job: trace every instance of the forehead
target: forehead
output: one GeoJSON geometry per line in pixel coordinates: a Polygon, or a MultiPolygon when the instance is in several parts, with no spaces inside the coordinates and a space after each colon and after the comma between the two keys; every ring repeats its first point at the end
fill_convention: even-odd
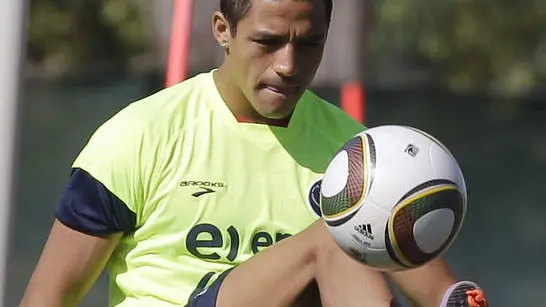
{"type": "Polygon", "coordinates": [[[305,35],[313,33],[324,33],[327,29],[326,8],[323,0],[251,0],[252,5],[250,10],[246,16],[241,21],[239,25],[245,27],[247,31],[258,30],[265,30],[282,34],[289,32],[297,32],[298,35],[305,35]]]}

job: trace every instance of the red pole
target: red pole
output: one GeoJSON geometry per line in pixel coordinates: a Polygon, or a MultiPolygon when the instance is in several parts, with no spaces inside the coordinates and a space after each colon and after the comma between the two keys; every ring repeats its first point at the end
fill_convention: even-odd
{"type": "Polygon", "coordinates": [[[171,31],[169,55],[168,58],[166,80],[166,87],[171,86],[182,81],[186,78],[189,54],[189,49],[192,27],[193,5],[193,0],[174,0],[173,7],[173,18],[171,31]]]}
{"type": "Polygon", "coordinates": [[[356,82],[351,82],[344,84],[341,88],[341,108],[352,117],[356,120],[361,123],[365,123],[365,104],[366,104],[364,87],[360,83],[356,82]]]}

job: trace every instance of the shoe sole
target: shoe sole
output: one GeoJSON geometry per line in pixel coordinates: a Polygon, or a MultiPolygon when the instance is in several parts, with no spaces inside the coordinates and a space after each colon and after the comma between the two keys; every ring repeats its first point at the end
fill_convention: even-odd
{"type": "Polygon", "coordinates": [[[468,281],[462,281],[457,283],[456,283],[449,287],[446,292],[442,301],[440,307],[470,307],[468,301],[468,297],[466,293],[467,291],[476,289],[480,289],[476,283],[468,281]]]}

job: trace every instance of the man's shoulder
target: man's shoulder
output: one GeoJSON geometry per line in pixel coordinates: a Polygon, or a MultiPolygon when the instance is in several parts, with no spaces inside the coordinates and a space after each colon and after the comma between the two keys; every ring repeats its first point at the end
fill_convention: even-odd
{"type": "Polygon", "coordinates": [[[306,111],[306,116],[305,120],[310,124],[324,133],[329,135],[338,136],[342,138],[347,138],[365,129],[365,126],[357,121],[336,105],[323,99],[313,92],[308,90],[303,97],[307,106],[306,111]]]}
{"type": "Polygon", "coordinates": [[[150,133],[158,132],[162,135],[164,130],[181,129],[190,120],[195,120],[197,117],[196,113],[203,113],[203,95],[207,90],[207,74],[200,74],[182,82],[167,88],[162,89],[138,100],[132,102],[115,114],[103,124],[101,128],[116,129],[123,127],[132,128],[132,131],[139,133],[143,132],[150,133]]]}
{"type": "Polygon", "coordinates": [[[89,154],[80,154],[80,161],[95,159],[99,156],[117,157],[115,159],[139,159],[152,162],[163,153],[162,148],[166,148],[185,135],[186,129],[207,116],[207,108],[204,103],[200,103],[202,99],[201,76],[197,76],[174,86],[170,87],[131,103],[100,124],[92,134],[83,151],[89,154]]]}
{"type": "Polygon", "coordinates": [[[156,119],[159,117],[170,117],[184,114],[188,109],[198,105],[203,98],[202,94],[208,90],[210,76],[206,73],[202,73],[170,87],[162,89],[150,95],[132,103],[128,106],[135,115],[138,114],[144,117],[148,117],[156,119]]]}

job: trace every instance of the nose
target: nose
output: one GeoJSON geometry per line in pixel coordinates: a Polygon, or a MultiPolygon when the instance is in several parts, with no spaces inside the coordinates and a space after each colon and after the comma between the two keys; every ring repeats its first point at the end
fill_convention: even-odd
{"type": "Polygon", "coordinates": [[[294,48],[293,44],[289,43],[282,48],[278,49],[275,56],[274,70],[275,70],[277,74],[283,77],[291,77],[295,76],[298,72],[295,48],[294,48]]]}

